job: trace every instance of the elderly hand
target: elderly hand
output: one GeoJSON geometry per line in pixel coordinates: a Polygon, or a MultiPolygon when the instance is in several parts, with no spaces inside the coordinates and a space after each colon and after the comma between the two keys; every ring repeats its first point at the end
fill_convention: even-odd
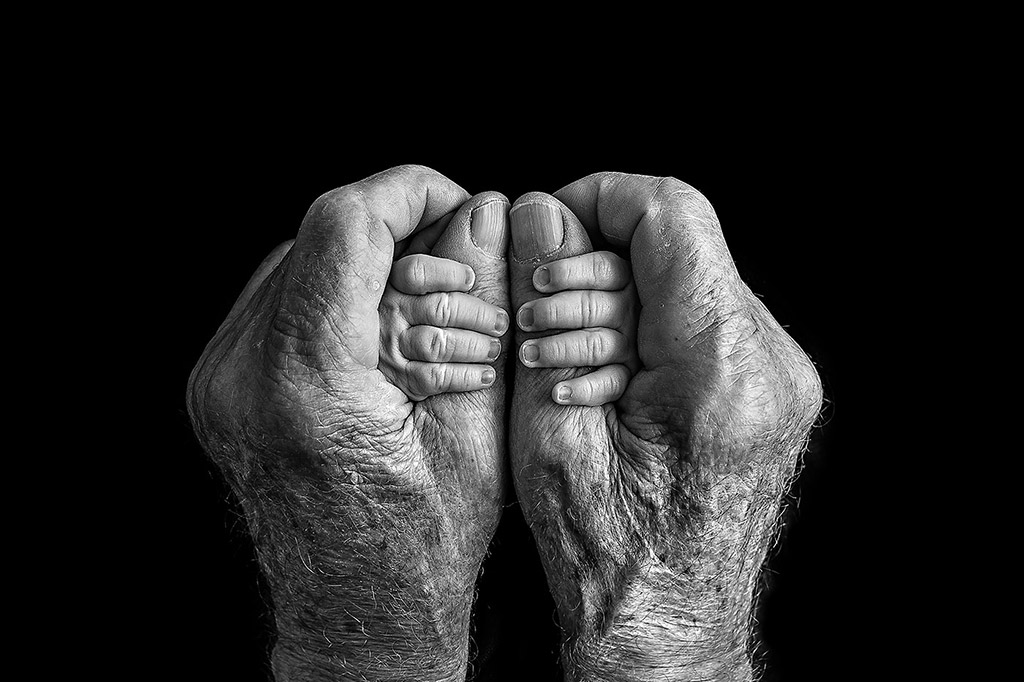
{"type": "Polygon", "coordinates": [[[749,680],[748,636],[755,581],[771,539],[780,504],[809,431],[820,409],[821,387],[812,363],[739,278],[711,205],[694,189],[674,179],[608,173],[589,176],[551,195],[535,193],[520,198],[511,207],[511,297],[514,311],[539,305],[550,291],[538,285],[538,269],[592,252],[594,239],[630,262],[639,304],[638,318],[625,295],[610,304],[620,312],[600,318],[604,332],[581,333],[584,315],[542,328],[520,323],[515,340],[519,350],[510,426],[510,454],[517,495],[538,546],[563,632],[562,660],[568,680],[749,680]],[[552,399],[564,385],[592,389],[595,384],[616,403],[559,404],[552,399]],[[601,366],[601,380],[590,381],[590,368],[601,366]],[[631,352],[639,354],[635,375],[630,367],[631,352]]]}
{"type": "Polygon", "coordinates": [[[278,635],[271,663],[279,679],[446,680],[465,679],[470,609],[479,567],[500,516],[504,483],[504,350],[499,342],[508,325],[507,200],[495,192],[471,197],[451,181],[426,168],[411,166],[393,169],[324,195],[311,206],[293,243],[283,244],[259,267],[193,371],[188,390],[190,413],[197,435],[241,500],[272,595],[278,635]]]}

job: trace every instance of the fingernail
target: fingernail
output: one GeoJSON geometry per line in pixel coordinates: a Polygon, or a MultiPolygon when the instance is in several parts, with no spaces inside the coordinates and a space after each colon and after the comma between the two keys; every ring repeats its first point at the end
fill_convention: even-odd
{"type": "Polygon", "coordinates": [[[509,325],[509,318],[507,314],[504,310],[500,309],[499,310],[495,324],[495,331],[499,334],[504,334],[509,325]]]}
{"type": "Polygon", "coordinates": [[[550,281],[550,274],[549,269],[545,266],[541,266],[535,270],[533,278],[536,287],[546,286],[550,281]]]}
{"type": "Polygon", "coordinates": [[[558,207],[550,204],[533,202],[516,206],[510,214],[512,238],[514,254],[517,259],[524,260],[541,257],[554,251],[562,245],[564,238],[564,231],[561,213],[558,207]]]}
{"type": "Polygon", "coordinates": [[[492,368],[488,368],[483,371],[481,376],[481,380],[484,385],[489,385],[494,382],[495,376],[495,372],[492,368]]]}
{"type": "Polygon", "coordinates": [[[475,281],[475,271],[471,267],[467,266],[467,271],[465,284],[467,288],[471,288],[475,281]]]}
{"type": "Polygon", "coordinates": [[[493,360],[497,358],[500,354],[502,347],[502,345],[500,341],[496,339],[490,341],[490,343],[487,355],[487,360],[493,360]]]}
{"type": "Polygon", "coordinates": [[[556,396],[557,401],[562,402],[566,402],[571,398],[572,392],[571,388],[564,385],[558,388],[556,396]]]}
{"type": "Polygon", "coordinates": [[[518,323],[520,328],[526,330],[532,326],[534,322],[534,312],[532,308],[523,306],[518,313],[518,323]]]}
{"type": "Polygon", "coordinates": [[[534,362],[538,360],[540,355],[538,346],[536,344],[528,343],[529,344],[523,344],[521,351],[523,362],[534,362]]]}
{"type": "Polygon", "coordinates": [[[490,255],[501,256],[505,255],[507,233],[505,221],[506,204],[501,201],[490,201],[472,211],[470,231],[472,240],[481,250],[490,255]]]}

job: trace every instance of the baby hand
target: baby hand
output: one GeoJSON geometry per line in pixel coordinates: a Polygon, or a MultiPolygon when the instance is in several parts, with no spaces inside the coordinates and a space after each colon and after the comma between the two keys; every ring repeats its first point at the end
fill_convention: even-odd
{"type": "Polygon", "coordinates": [[[475,273],[471,267],[457,261],[416,253],[394,261],[387,287],[380,303],[380,370],[413,401],[419,401],[435,394],[478,390],[491,385],[495,378],[495,370],[490,364],[500,356],[502,345],[500,338],[509,326],[508,316],[504,310],[467,293],[474,283],[475,273]]]}
{"type": "Polygon", "coordinates": [[[523,331],[534,332],[564,329],[569,331],[525,341],[519,349],[519,360],[528,367],[570,368],[575,367],[597,367],[592,373],[557,383],[552,389],[552,399],[559,404],[596,406],[619,400],[640,365],[636,340],[639,304],[629,262],[608,251],[599,251],[554,261],[537,268],[532,276],[535,290],[551,295],[523,304],[517,312],[517,324],[523,331]]]}

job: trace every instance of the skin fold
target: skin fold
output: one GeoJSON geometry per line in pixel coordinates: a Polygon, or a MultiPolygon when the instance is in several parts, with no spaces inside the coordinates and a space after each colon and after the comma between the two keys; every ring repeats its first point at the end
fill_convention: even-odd
{"type": "Polygon", "coordinates": [[[562,663],[567,680],[748,680],[753,676],[748,654],[754,585],[775,529],[780,504],[821,403],[821,385],[811,362],[739,278],[712,207],[696,190],[674,179],[609,173],[591,175],[552,194],[530,193],[512,203],[494,191],[473,196],[428,167],[400,166],[326,194],[311,206],[293,242],[284,243],[261,264],[192,371],[187,400],[195,433],[241,503],[270,590],[277,635],[271,663],[276,680],[465,680],[475,584],[511,484],[536,542],[562,630],[562,663]],[[514,381],[506,387],[506,365],[514,367],[514,381]]]}

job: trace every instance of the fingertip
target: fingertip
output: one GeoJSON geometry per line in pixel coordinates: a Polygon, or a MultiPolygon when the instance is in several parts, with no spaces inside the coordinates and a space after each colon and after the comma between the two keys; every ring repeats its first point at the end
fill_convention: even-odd
{"type": "Polygon", "coordinates": [[[508,221],[509,202],[502,194],[495,192],[488,192],[474,197],[474,201],[477,205],[470,211],[470,238],[477,248],[491,256],[501,258],[506,253],[509,238],[508,221]]]}
{"type": "Polygon", "coordinates": [[[559,383],[554,386],[552,390],[552,398],[556,403],[566,405],[572,404],[573,390],[569,384],[565,383],[559,383]]]}
{"type": "Polygon", "coordinates": [[[495,317],[495,320],[493,329],[493,333],[499,336],[503,336],[508,329],[510,324],[508,313],[502,308],[498,307],[495,317]]]}
{"type": "Polygon", "coordinates": [[[460,290],[466,292],[470,291],[475,283],[476,275],[475,270],[470,266],[466,264],[461,264],[463,267],[464,282],[463,284],[464,288],[460,290]]]}
{"type": "Polygon", "coordinates": [[[495,203],[504,204],[506,209],[510,206],[511,202],[506,195],[498,191],[488,190],[473,195],[467,202],[471,209],[474,210],[490,203],[495,203]]]}
{"type": "Polygon", "coordinates": [[[551,280],[551,273],[549,268],[545,265],[537,268],[533,274],[533,282],[535,289],[541,292],[545,292],[546,291],[551,280]]]}
{"type": "Polygon", "coordinates": [[[500,356],[503,347],[501,341],[498,339],[492,339],[489,344],[486,358],[489,361],[494,361],[500,356]]]}
{"type": "Polygon", "coordinates": [[[524,343],[520,346],[519,353],[520,361],[526,366],[531,367],[536,364],[540,357],[540,349],[537,343],[529,341],[524,343]]]}
{"type": "Polygon", "coordinates": [[[546,257],[556,251],[563,245],[565,236],[561,203],[549,195],[537,191],[522,196],[514,202],[509,211],[510,228],[513,257],[522,262],[546,257]]]}
{"type": "Polygon", "coordinates": [[[535,314],[532,306],[528,304],[524,304],[519,310],[517,314],[517,324],[522,331],[531,331],[535,322],[535,314]]]}
{"type": "Polygon", "coordinates": [[[556,384],[552,389],[552,399],[558,404],[580,406],[599,406],[618,401],[626,391],[631,374],[624,365],[617,364],[603,366],[586,375],[556,384]]]}

